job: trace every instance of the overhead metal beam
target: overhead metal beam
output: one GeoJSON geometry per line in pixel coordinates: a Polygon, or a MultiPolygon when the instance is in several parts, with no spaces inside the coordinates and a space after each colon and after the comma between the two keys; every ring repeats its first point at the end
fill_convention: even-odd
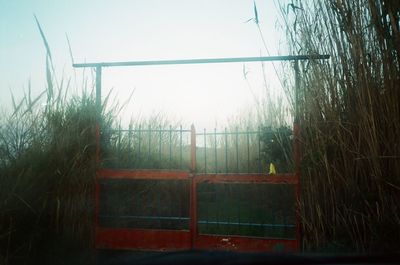
{"type": "Polygon", "coordinates": [[[78,63],[72,65],[76,68],[91,67],[103,67],[138,66],[163,65],[170,65],[193,64],[199,64],[222,63],[249,62],[274,61],[291,61],[308,60],[329,59],[331,55],[288,55],[286,56],[279,56],[257,57],[249,57],[227,58],[220,58],[198,59],[169,60],[145,61],[137,61],[115,62],[110,62],[88,63],[78,63]]]}

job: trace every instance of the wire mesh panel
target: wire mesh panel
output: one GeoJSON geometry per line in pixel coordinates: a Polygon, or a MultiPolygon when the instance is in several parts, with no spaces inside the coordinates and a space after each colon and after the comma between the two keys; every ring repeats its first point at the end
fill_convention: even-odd
{"type": "Polygon", "coordinates": [[[124,228],[160,229],[175,230],[189,230],[189,184],[187,180],[147,180],[141,179],[137,180],[125,179],[104,179],[100,181],[100,190],[102,191],[100,196],[99,219],[99,224],[101,227],[124,228]]]}
{"type": "Polygon", "coordinates": [[[198,188],[198,228],[199,234],[228,235],[269,238],[277,238],[294,239],[296,236],[295,201],[294,186],[283,184],[225,183],[199,183],[198,188]]]}
{"type": "Polygon", "coordinates": [[[201,174],[195,176],[196,196],[197,202],[196,213],[197,233],[195,237],[196,247],[204,249],[213,249],[237,251],[261,252],[270,251],[298,251],[300,245],[299,220],[297,204],[298,198],[298,177],[291,174],[270,175],[266,174],[201,174]]]}
{"type": "Polygon", "coordinates": [[[130,170],[102,169],[98,171],[96,189],[96,227],[95,240],[97,248],[106,249],[128,249],[160,251],[171,250],[182,250],[191,248],[191,240],[189,228],[190,186],[190,180],[188,172],[182,171],[160,170],[130,170]]]}

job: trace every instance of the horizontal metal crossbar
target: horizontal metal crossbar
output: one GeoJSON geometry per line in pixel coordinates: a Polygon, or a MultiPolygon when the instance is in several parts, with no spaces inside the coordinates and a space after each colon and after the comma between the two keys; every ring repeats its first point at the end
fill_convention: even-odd
{"type": "Polygon", "coordinates": [[[110,62],[88,63],[81,63],[73,64],[73,67],[77,68],[88,67],[106,67],[129,66],[139,66],[162,65],[170,65],[193,64],[199,64],[222,63],[249,62],[274,61],[289,61],[308,60],[329,59],[330,55],[317,55],[293,55],[279,56],[257,57],[247,57],[225,58],[219,58],[197,59],[169,60],[134,61],[116,62],[110,62]]]}
{"type": "MultiPolygon", "coordinates": [[[[199,219],[198,224],[215,225],[227,225],[242,226],[263,227],[289,227],[293,228],[297,226],[293,224],[274,224],[260,223],[240,222],[218,221],[200,220],[199,219]]],[[[178,220],[178,221],[185,220],[190,220],[190,218],[189,217],[163,216],[117,216],[101,215],[98,217],[108,219],[132,219],[153,220],[171,220],[169,221],[178,220]]]]}
{"type": "Polygon", "coordinates": [[[178,132],[186,133],[191,132],[191,130],[183,129],[182,130],[178,129],[106,129],[108,130],[103,130],[101,131],[114,132],[141,132],[145,133],[160,132],[169,132],[180,133],[178,132]]]}
{"type": "Polygon", "coordinates": [[[97,177],[103,179],[133,179],[156,180],[189,180],[190,176],[189,172],[185,171],[169,170],[147,170],[143,169],[137,170],[126,170],[120,169],[116,170],[110,169],[100,169],[97,173],[97,177]]]}
{"type": "Polygon", "coordinates": [[[236,174],[234,173],[229,174],[197,174],[194,179],[198,184],[203,182],[208,183],[249,183],[270,184],[282,184],[295,185],[299,183],[298,177],[294,175],[290,174],[285,174],[273,175],[253,173],[254,174],[242,173],[244,174],[239,173],[236,174]]]}
{"type": "Polygon", "coordinates": [[[205,221],[199,220],[198,222],[199,224],[216,225],[227,225],[244,226],[263,227],[289,227],[293,228],[297,226],[289,224],[266,224],[256,223],[234,222],[216,221],[205,221]]]}
{"type": "Polygon", "coordinates": [[[205,132],[196,133],[196,136],[213,135],[255,135],[260,134],[260,131],[236,131],[238,132],[233,131],[229,131],[229,132],[205,132]]]}
{"type": "Polygon", "coordinates": [[[130,215],[120,216],[102,215],[99,215],[100,218],[111,219],[137,219],[156,220],[188,220],[191,218],[187,217],[171,216],[134,216],[130,215]]]}

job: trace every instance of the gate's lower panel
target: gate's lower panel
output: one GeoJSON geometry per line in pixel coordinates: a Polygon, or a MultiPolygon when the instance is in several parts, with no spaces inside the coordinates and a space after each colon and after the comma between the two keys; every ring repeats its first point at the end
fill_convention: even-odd
{"type": "Polygon", "coordinates": [[[165,251],[187,250],[191,248],[191,239],[189,231],[158,230],[130,229],[106,228],[96,228],[96,248],[101,249],[129,249],[142,250],[165,251]]]}
{"type": "Polygon", "coordinates": [[[95,241],[97,249],[116,249],[158,251],[175,251],[192,249],[219,250],[245,252],[294,252],[300,250],[298,229],[299,224],[296,214],[295,185],[298,185],[298,178],[287,175],[278,176],[255,174],[251,175],[235,174],[222,174],[190,176],[188,172],[140,170],[125,171],[100,170],[96,189],[96,230],[95,241]]]}
{"type": "Polygon", "coordinates": [[[222,250],[244,252],[293,252],[298,251],[299,247],[298,245],[298,241],[294,239],[269,239],[255,238],[232,236],[224,236],[204,235],[200,235],[196,237],[195,244],[195,248],[199,249],[216,250],[222,250]]]}

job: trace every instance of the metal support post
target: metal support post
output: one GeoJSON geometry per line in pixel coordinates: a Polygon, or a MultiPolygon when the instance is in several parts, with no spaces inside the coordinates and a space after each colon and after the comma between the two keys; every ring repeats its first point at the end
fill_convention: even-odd
{"type": "Polygon", "coordinates": [[[295,80],[295,117],[293,127],[293,131],[294,141],[293,145],[294,165],[295,176],[297,180],[297,183],[295,187],[296,207],[296,236],[298,245],[298,249],[301,250],[302,231],[301,226],[301,197],[300,193],[301,191],[300,172],[301,168],[300,165],[301,161],[300,144],[300,121],[299,112],[300,90],[300,78],[299,67],[299,63],[297,60],[294,62],[295,80]]]}

